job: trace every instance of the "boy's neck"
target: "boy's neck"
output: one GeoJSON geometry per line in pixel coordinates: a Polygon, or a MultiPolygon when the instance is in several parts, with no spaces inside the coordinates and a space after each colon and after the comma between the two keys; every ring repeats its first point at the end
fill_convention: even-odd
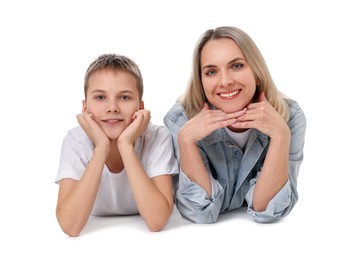
{"type": "Polygon", "coordinates": [[[106,165],[110,171],[110,172],[115,173],[121,173],[124,168],[122,158],[117,146],[117,142],[116,141],[112,141],[111,143],[110,152],[106,161],[106,165]]]}

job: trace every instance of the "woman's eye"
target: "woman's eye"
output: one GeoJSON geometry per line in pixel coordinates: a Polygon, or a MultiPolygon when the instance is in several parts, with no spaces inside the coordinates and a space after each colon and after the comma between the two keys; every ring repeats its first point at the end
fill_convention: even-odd
{"type": "Polygon", "coordinates": [[[243,64],[240,63],[236,63],[232,65],[232,68],[235,70],[239,69],[243,67],[243,64]]]}
{"type": "Polygon", "coordinates": [[[205,74],[208,76],[212,76],[216,74],[216,71],[214,70],[208,70],[205,74]]]}

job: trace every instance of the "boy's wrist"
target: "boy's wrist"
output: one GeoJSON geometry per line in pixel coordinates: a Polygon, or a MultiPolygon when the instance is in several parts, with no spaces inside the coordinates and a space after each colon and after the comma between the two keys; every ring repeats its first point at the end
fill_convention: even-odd
{"type": "Polygon", "coordinates": [[[94,153],[100,155],[104,156],[105,158],[106,159],[109,154],[110,150],[110,146],[104,145],[100,146],[95,146],[94,149],[94,153]]]}
{"type": "Polygon", "coordinates": [[[120,152],[121,153],[125,151],[127,151],[127,149],[133,149],[134,145],[132,143],[125,141],[121,141],[117,143],[117,146],[120,152]]]}

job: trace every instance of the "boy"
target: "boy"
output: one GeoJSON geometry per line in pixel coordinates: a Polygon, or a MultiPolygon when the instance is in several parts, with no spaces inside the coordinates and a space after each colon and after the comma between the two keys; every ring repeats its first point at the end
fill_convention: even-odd
{"type": "Polygon", "coordinates": [[[56,212],[58,221],[63,231],[70,236],[78,236],[86,224],[90,215],[103,216],[140,214],[143,218],[150,231],[159,231],[167,222],[172,213],[173,207],[172,175],[179,172],[177,162],[174,156],[172,140],[169,132],[166,128],[150,123],[150,112],[144,109],[142,98],[143,94],[143,80],[138,66],[129,58],[113,54],[103,54],[92,62],[86,72],[84,88],[85,98],[82,103],[82,113],[76,116],[80,126],[69,131],[63,141],[59,168],[55,182],[60,185],[56,212]]]}

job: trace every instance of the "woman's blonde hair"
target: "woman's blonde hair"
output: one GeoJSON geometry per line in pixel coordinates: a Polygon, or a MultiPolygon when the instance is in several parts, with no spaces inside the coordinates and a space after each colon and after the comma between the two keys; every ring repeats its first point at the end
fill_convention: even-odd
{"type": "Polygon", "coordinates": [[[245,32],[235,27],[226,26],[208,30],[201,36],[196,45],[193,55],[192,73],[186,90],[182,97],[179,99],[189,119],[193,117],[201,111],[205,102],[208,102],[205,96],[202,84],[201,75],[201,66],[200,62],[201,58],[201,52],[203,48],[208,41],[224,38],[228,38],[234,40],[241,50],[254,75],[256,82],[258,82],[254,99],[257,100],[260,92],[265,92],[266,98],[282,117],[287,121],[289,117],[288,109],[285,100],[286,97],[277,89],[273,81],[265,61],[262,55],[253,40],[245,32]]]}

